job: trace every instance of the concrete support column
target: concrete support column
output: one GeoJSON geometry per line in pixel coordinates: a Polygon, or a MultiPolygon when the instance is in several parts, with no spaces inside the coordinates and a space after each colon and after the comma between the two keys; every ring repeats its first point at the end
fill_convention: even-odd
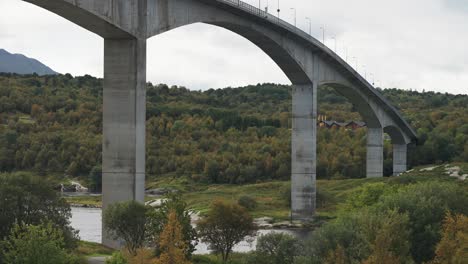
{"type": "MultiPolygon", "coordinates": [[[[112,203],[131,200],[144,201],[145,175],[145,131],[146,109],[146,40],[128,39],[106,39],[104,47],[104,81],[103,104],[103,152],[102,156],[103,182],[103,194],[102,201],[104,210],[112,203]]],[[[121,246],[120,242],[110,239],[103,225],[102,238],[103,244],[116,248],[121,246]]]]}
{"type": "Polygon", "coordinates": [[[383,160],[384,162],[383,153],[383,128],[375,128],[369,127],[367,134],[367,160],[366,164],[367,170],[366,168],[368,178],[379,177],[383,177],[383,160]]]}
{"type": "Polygon", "coordinates": [[[393,147],[393,175],[397,176],[398,175],[406,171],[407,171],[407,145],[405,144],[394,144],[393,147]]]}
{"type": "Polygon", "coordinates": [[[311,220],[316,208],[316,158],[317,108],[317,84],[311,85],[294,85],[292,95],[292,149],[291,153],[292,161],[292,174],[291,193],[292,219],[306,221],[311,220]]]}

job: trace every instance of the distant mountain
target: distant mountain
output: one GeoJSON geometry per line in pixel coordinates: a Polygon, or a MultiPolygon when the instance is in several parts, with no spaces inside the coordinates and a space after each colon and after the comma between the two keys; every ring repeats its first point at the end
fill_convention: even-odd
{"type": "Polygon", "coordinates": [[[7,51],[3,49],[0,49],[0,72],[12,73],[23,74],[31,74],[36,73],[39,75],[53,75],[57,74],[57,73],[42,63],[35,59],[29,58],[21,54],[12,54],[7,51]]]}

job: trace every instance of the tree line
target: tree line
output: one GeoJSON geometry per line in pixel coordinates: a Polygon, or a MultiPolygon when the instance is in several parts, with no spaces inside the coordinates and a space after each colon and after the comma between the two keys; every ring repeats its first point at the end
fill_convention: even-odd
{"type": "MultiPolygon", "coordinates": [[[[291,94],[288,86],[272,84],[261,84],[238,88],[212,89],[204,91],[192,91],[183,87],[147,84],[147,173],[149,178],[169,175],[175,177],[186,177],[210,183],[229,183],[238,184],[275,179],[286,179],[290,177],[291,94]]],[[[96,178],[96,172],[100,170],[102,143],[102,80],[90,76],[74,77],[68,74],[51,76],[0,74],[0,171],[34,171],[40,174],[55,174],[96,178]]],[[[411,148],[410,166],[468,160],[468,96],[437,93],[386,89],[381,91],[401,112],[418,134],[419,144],[411,148]]],[[[365,178],[366,129],[353,131],[342,129],[332,130],[318,129],[318,158],[317,169],[319,178],[365,178]]],[[[362,120],[353,106],[333,90],[324,88],[319,91],[319,113],[337,121],[362,120]]],[[[392,154],[391,141],[387,138],[384,145],[384,170],[386,175],[392,175],[392,154]]]]}

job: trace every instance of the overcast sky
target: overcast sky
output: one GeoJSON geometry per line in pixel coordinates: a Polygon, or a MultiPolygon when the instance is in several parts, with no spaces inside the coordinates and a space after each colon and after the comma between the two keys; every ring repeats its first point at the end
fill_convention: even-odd
{"type": "MultiPolygon", "coordinates": [[[[378,86],[418,90],[429,90],[468,95],[468,0],[285,0],[281,0],[281,17],[293,23],[294,18],[291,6],[297,9],[297,25],[308,32],[309,25],[305,17],[310,17],[312,21],[312,34],[321,40],[321,24],[325,25],[327,44],[333,49],[335,44],[331,36],[336,36],[338,53],[345,57],[344,47],[348,49],[349,62],[355,67],[357,59],[358,70],[372,81],[372,73],[378,86]]],[[[148,81],[173,85],[182,85],[195,90],[269,82],[291,84],[275,63],[258,48],[244,39],[224,29],[202,24],[195,24],[174,30],[150,39],[148,45],[148,81]]],[[[103,39],[50,12],[19,0],[0,0],[0,47],[14,53],[21,53],[39,60],[58,72],[79,75],[88,74],[102,78],[103,66],[103,39]]],[[[270,10],[274,12],[277,8],[277,0],[270,0],[270,10]]],[[[250,3],[258,6],[258,0],[244,0],[250,3]]],[[[263,9],[268,0],[262,0],[263,9]]]]}

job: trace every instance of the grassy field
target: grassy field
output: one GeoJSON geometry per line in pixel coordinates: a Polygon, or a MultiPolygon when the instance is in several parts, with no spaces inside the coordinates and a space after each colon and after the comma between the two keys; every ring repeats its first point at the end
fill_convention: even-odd
{"type": "MultiPolygon", "coordinates": [[[[289,219],[289,181],[275,181],[263,183],[240,185],[213,185],[198,183],[185,178],[161,177],[163,178],[153,179],[147,183],[147,188],[168,188],[178,190],[191,209],[198,211],[202,214],[207,211],[210,205],[214,200],[221,199],[227,201],[236,202],[241,196],[252,196],[257,202],[258,206],[250,213],[256,218],[265,216],[274,218],[276,222],[289,219]]],[[[386,182],[390,184],[409,184],[417,182],[436,180],[441,181],[457,181],[457,179],[448,176],[445,172],[447,167],[459,166],[461,170],[460,174],[468,174],[468,163],[453,163],[449,165],[435,165],[416,167],[410,172],[398,177],[367,179],[325,180],[317,180],[317,217],[335,217],[336,210],[340,203],[344,202],[349,195],[358,188],[367,183],[378,182],[386,182]],[[424,168],[436,167],[431,170],[424,170],[424,168]]],[[[101,197],[68,197],[67,199],[70,203],[79,204],[86,204],[95,206],[99,206],[101,202],[101,197]]],[[[468,189],[467,181],[459,182],[463,185],[468,189]]],[[[147,196],[147,200],[155,199],[147,196]]]]}
{"type": "Polygon", "coordinates": [[[115,250],[104,246],[100,244],[96,243],[89,242],[83,241],[79,241],[79,244],[76,253],[81,256],[87,257],[106,256],[110,256],[115,250]]]}

